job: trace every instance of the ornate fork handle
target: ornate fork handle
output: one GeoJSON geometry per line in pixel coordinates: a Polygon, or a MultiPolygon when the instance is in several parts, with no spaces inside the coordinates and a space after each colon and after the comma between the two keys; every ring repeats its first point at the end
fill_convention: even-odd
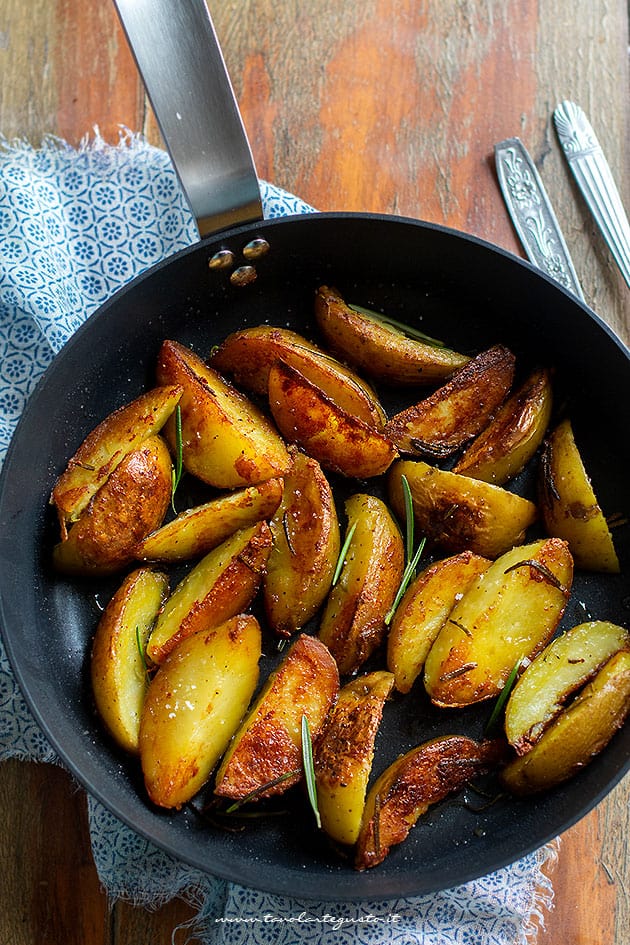
{"type": "Polygon", "coordinates": [[[609,166],[592,127],[582,109],[573,102],[564,101],[554,110],[554,120],[561,147],[579,187],[593,215],[628,286],[630,287],[630,226],[609,166]]]}

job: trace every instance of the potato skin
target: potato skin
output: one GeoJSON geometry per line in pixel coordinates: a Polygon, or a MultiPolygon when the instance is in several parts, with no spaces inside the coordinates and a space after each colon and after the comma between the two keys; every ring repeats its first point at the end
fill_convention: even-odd
{"type": "MultiPolygon", "coordinates": [[[[166,340],[160,349],[157,366],[157,376],[160,383],[178,383],[184,390],[180,402],[184,468],[204,482],[221,489],[238,488],[282,476],[290,464],[286,448],[274,427],[260,410],[193,352],[175,341],[166,340]]],[[[165,426],[164,433],[173,452],[176,448],[175,418],[171,417],[165,426]]]]}
{"type": "Polygon", "coordinates": [[[172,469],[169,451],[160,436],[147,437],[141,445],[126,455],[109,476],[91,501],[79,520],[71,527],[66,540],[56,545],[53,551],[53,562],[56,569],[64,573],[80,575],[112,573],[122,569],[134,560],[136,545],[162,522],[171,499],[172,469]]]}
{"type": "Polygon", "coordinates": [[[502,784],[511,792],[518,795],[526,795],[550,789],[574,776],[579,770],[591,762],[624,723],[630,711],[630,651],[622,650],[615,654],[602,668],[571,705],[561,713],[528,753],[510,762],[501,773],[502,784]]]}
{"type": "Polygon", "coordinates": [[[144,648],[153,623],[168,594],[168,578],[164,574],[140,567],[127,576],[106,607],[99,622],[93,639],[90,664],[92,689],[97,709],[107,729],[119,745],[128,752],[137,753],[141,713],[149,680],[143,657],[144,648]]]}
{"type": "Polygon", "coordinates": [[[577,568],[608,573],[619,573],[620,566],[610,531],[603,513],[598,503],[575,440],[570,420],[564,419],[552,432],[545,443],[540,470],[539,491],[539,503],[545,527],[548,533],[565,539],[569,543],[577,568]]]}
{"type": "Polygon", "coordinates": [[[412,495],[415,520],[419,533],[444,550],[451,553],[469,550],[484,557],[495,558],[524,541],[527,529],[536,521],[538,513],[534,503],[500,487],[431,466],[423,461],[398,460],[388,473],[388,492],[392,508],[400,518],[404,518],[404,500],[402,486],[402,475],[406,475],[412,495]]]}
{"type": "Polygon", "coordinates": [[[319,461],[323,467],[349,477],[366,478],[376,476],[386,471],[397,455],[396,449],[384,434],[343,410],[296,369],[278,361],[269,371],[269,400],[271,412],[280,432],[287,441],[299,445],[306,453],[319,461]]]}
{"type": "Polygon", "coordinates": [[[330,709],[338,695],[339,677],[336,665],[326,647],[316,638],[301,633],[293,643],[281,663],[271,674],[235,736],[217,772],[215,791],[218,796],[241,800],[256,790],[258,799],[281,794],[302,779],[302,744],[301,721],[303,714],[307,717],[312,738],[316,738],[330,709]],[[270,784],[283,777],[282,783],[270,784]]]}
{"type": "Polygon", "coordinates": [[[147,791],[152,803],[167,808],[179,808],[194,796],[207,780],[243,717],[258,681],[258,664],[261,653],[261,633],[256,618],[239,614],[212,630],[200,632],[182,641],[168,656],[152,680],[144,703],[139,736],[140,759],[147,791]]]}
{"type": "Polygon", "coordinates": [[[315,313],[317,324],[331,350],[366,375],[396,385],[428,385],[446,378],[468,361],[468,357],[446,348],[437,347],[408,337],[397,329],[383,324],[350,308],[336,290],[323,285],[315,295],[315,313]]]}
{"type": "Polygon", "coordinates": [[[496,740],[478,743],[467,737],[454,735],[438,737],[412,749],[400,757],[381,774],[368,793],[355,855],[355,869],[362,870],[376,866],[384,860],[393,846],[404,841],[420,816],[428,810],[429,806],[462,789],[470,779],[487,771],[499,761],[503,751],[502,744],[496,740]]]}
{"type": "Polygon", "coordinates": [[[514,548],[492,563],[472,584],[454,608],[432,647],[425,662],[424,673],[425,688],[434,704],[446,707],[459,707],[497,696],[505,684],[514,666],[524,658],[532,659],[551,639],[565,609],[572,581],[573,565],[566,543],[559,539],[547,539],[514,548]]]}
{"type": "Polygon", "coordinates": [[[265,612],[270,626],[279,636],[290,637],[313,617],[321,606],[330,588],[340,549],[339,527],[333,492],[318,462],[291,448],[292,467],[285,477],[282,499],[270,523],[273,543],[263,583],[265,612]]]}
{"type": "Polygon", "coordinates": [[[347,500],[345,506],[349,531],[356,522],[354,534],[338,581],[329,594],[319,628],[319,636],[335,657],[341,676],[355,672],[383,642],[386,630],[385,619],[400,585],[404,569],[404,548],[400,531],[386,505],[376,497],[364,494],[356,494],[347,500]]]}
{"type": "Polygon", "coordinates": [[[425,453],[440,458],[448,457],[480,432],[488,423],[507,395],[514,377],[515,357],[505,346],[496,345],[472,359],[455,373],[448,382],[423,400],[407,408],[390,419],[384,429],[401,453],[416,455],[425,453]]]}
{"type": "Polygon", "coordinates": [[[438,634],[444,625],[457,600],[461,598],[471,584],[490,564],[490,560],[466,551],[457,555],[435,562],[423,570],[409,586],[395,612],[389,631],[387,643],[387,667],[394,674],[396,690],[403,693],[408,693],[421,672],[430,649],[438,634]]]}
{"type": "Polygon", "coordinates": [[[393,687],[393,675],[385,671],[377,671],[353,679],[342,688],[336,702],[314,747],[313,758],[316,781],[318,806],[324,831],[338,843],[353,844],[358,839],[368,782],[374,756],[374,744],[383,713],[384,704],[393,687]]]}
{"type": "Polygon", "coordinates": [[[51,502],[58,511],[63,541],[67,536],[67,525],[78,520],[95,494],[126,455],[136,449],[144,440],[157,434],[175,408],[184,390],[178,385],[167,385],[152,389],[130,403],[123,406],[108,416],[89,434],[69,461],[66,469],[58,479],[52,491],[51,502]]]}

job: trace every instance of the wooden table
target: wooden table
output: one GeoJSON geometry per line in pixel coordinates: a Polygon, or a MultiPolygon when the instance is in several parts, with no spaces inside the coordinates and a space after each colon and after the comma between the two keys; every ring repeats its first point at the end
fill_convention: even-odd
{"type": "MultiPolygon", "coordinates": [[[[298,194],[320,209],[381,211],[416,216],[478,234],[518,253],[519,249],[501,201],[492,166],[492,144],[506,137],[520,135],[533,155],[560,218],[589,303],[626,338],[630,335],[630,297],[568,175],[550,122],[552,109],[564,97],[578,101],[592,118],[628,205],[630,178],[628,135],[628,9],[626,0],[332,0],[261,0],[226,4],[211,0],[210,6],[249,133],[260,175],[298,194]]],[[[109,910],[91,861],[83,795],[62,771],[15,761],[0,766],[0,942],[4,945],[167,945],[175,924],[191,915],[189,907],[175,902],[152,915],[122,903],[109,910]]],[[[37,142],[48,132],[76,143],[97,124],[106,140],[116,140],[121,123],[159,144],[159,134],[110,3],[97,0],[0,0],[0,133],[37,142]]],[[[625,945],[630,939],[630,856],[627,849],[629,778],[597,809],[565,834],[553,876],[556,906],[535,938],[536,945],[625,945]]]]}

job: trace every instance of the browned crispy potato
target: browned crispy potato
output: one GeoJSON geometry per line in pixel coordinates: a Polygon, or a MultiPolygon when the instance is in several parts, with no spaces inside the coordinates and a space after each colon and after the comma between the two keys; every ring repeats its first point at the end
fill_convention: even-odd
{"type": "Polygon", "coordinates": [[[336,841],[343,844],[354,844],[358,838],[369,778],[373,763],[375,738],[381,721],[384,704],[393,686],[393,674],[383,671],[377,671],[352,680],[342,688],[336,704],[330,713],[323,731],[314,748],[313,758],[316,781],[318,807],[323,830],[336,841]]]}
{"type": "Polygon", "coordinates": [[[282,362],[278,362],[271,367],[269,374],[269,401],[272,414],[280,432],[288,442],[297,444],[309,455],[316,459],[327,469],[349,476],[364,478],[380,475],[387,469],[397,454],[390,440],[381,432],[346,412],[296,369],[282,362]]]}
{"type": "Polygon", "coordinates": [[[263,585],[265,610],[270,626],[279,635],[289,637],[311,619],[320,608],[330,588],[340,549],[339,528],[334,499],[331,488],[317,461],[292,448],[292,467],[285,477],[282,499],[270,524],[273,541],[263,585]]]}
{"type": "Polygon", "coordinates": [[[476,577],[490,565],[490,560],[466,551],[456,555],[436,562],[425,568],[409,586],[395,612],[389,631],[387,645],[387,665],[389,670],[394,673],[396,689],[403,693],[409,692],[422,669],[429,651],[457,600],[461,598],[476,577]]]}
{"type": "Polygon", "coordinates": [[[452,735],[439,737],[424,743],[401,756],[381,774],[368,793],[356,849],[355,866],[359,871],[375,866],[382,862],[390,851],[391,847],[404,841],[419,818],[433,804],[462,789],[468,780],[489,770],[501,759],[502,747],[498,741],[476,742],[463,736],[452,735]]]}
{"type": "Polygon", "coordinates": [[[96,707],[109,732],[120,746],[130,752],[138,752],[138,737],[142,708],[149,680],[144,655],[147,638],[156,617],[168,594],[168,580],[165,574],[141,567],[128,575],[103,612],[93,640],[91,656],[91,682],[96,707]]]}
{"type": "Polygon", "coordinates": [[[352,364],[368,376],[377,378],[392,384],[403,385],[428,385],[443,380],[468,361],[468,357],[446,348],[409,337],[401,330],[391,325],[381,322],[365,313],[356,311],[345,303],[337,291],[323,285],[317,292],[315,302],[315,312],[317,323],[329,347],[340,357],[352,364]]]}
{"type": "Polygon", "coordinates": [[[147,654],[152,663],[160,664],[172,649],[189,635],[215,627],[246,609],[252,601],[261,582],[272,543],[271,532],[266,522],[262,521],[256,525],[240,530],[206,555],[178,584],[160,613],[147,645],[147,654]]]}
{"type": "Polygon", "coordinates": [[[215,793],[220,796],[242,800],[255,791],[257,799],[282,793],[302,779],[303,772],[302,749],[302,715],[307,717],[312,738],[316,738],[338,694],[339,678],[336,664],[325,646],[315,638],[302,634],[297,637],[279,666],[273,671],[236,734],[217,772],[215,793]]]}
{"type": "Polygon", "coordinates": [[[320,624],[319,636],[335,657],[341,676],[355,672],[380,645],[385,635],[387,614],[392,605],[400,584],[404,569],[404,547],[399,529],[387,507],[379,498],[365,494],[357,494],[346,500],[347,535],[353,527],[354,532],[339,579],[329,595],[320,624]]]}
{"type": "Polygon", "coordinates": [[[630,711],[630,651],[622,650],[611,657],[569,707],[563,710],[530,751],[507,765],[502,772],[501,779],[506,788],[514,794],[523,795],[550,789],[570,778],[592,761],[624,723],[630,711]]]}
{"type": "MultiPolygon", "coordinates": [[[[185,390],[180,400],[183,464],[186,470],[211,486],[228,489],[250,485],[283,475],[290,464],[286,447],[271,423],[259,409],[193,352],[174,341],[163,342],[158,358],[157,376],[160,383],[177,383],[185,390]]],[[[176,451],[177,441],[175,419],[173,415],[165,426],[164,431],[172,451],[176,451]]]]}
{"type": "Polygon", "coordinates": [[[571,695],[591,679],[608,659],[621,649],[630,649],[630,634],[623,628],[606,621],[590,621],[571,628],[553,640],[533,661],[525,670],[513,688],[506,706],[504,727],[508,740],[519,754],[525,754],[539,740],[545,730],[562,710],[571,695]]]}
{"type": "Polygon", "coordinates": [[[225,494],[202,505],[185,510],[169,522],[145,538],[136,549],[136,557],[141,560],[160,562],[174,562],[200,557],[219,545],[238,530],[249,527],[273,515],[281,501],[283,489],[283,479],[272,479],[264,482],[225,494]]]}
{"type": "Polygon", "coordinates": [[[552,404],[552,389],[548,370],[540,369],[533,372],[530,376],[499,410],[495,417],[467,449],[454,467],[453,471],[468,476],[501,485],[519,473],[534,455],[542,442],[550,419],[552,404]]]}
{"type": "Polygon", "coordinates": [[[58,479],[52,492],[51,500],[58,512],[63,540],[67,535],[67,526],[77,521],[87,507],[90,501],[112,472],[127,455],[159,431],[175,408],[184,390],[178,385],[168,385],[153,389],[111,414],[90,433],[70,460],[65,471],[58,479]]]}
{"type": "Polygon", "coordinates": [[[378,429],[382,429],[386,419],[385,413],[374,391],[350,369],[292,330],[262,325],[257,327],[244,329],[230,334],[212,355],[210,362],[217,371],[231,375],[238,385],[259,395],[267,395],[270,368],[279,360],[295,368],[347,413],[378,429]]]}
{"type": "Polygon", "coordinates": [[[140,446],[129,452],[110,474],[76,523],[71,527],[67,538],[53,548],[53,562],[56,569],[64,573],[80,575],[112,573],[123,568],[133,560],[136,545],[162,522],[171,498],[172,468],[169,452],[163,440],[157,436],[145,438],[140,446]]]}
{"type": "Polygon", "coordinates": [[[541,466],[539,501],[543,520],[548,533],[565,539],[569,544],[577,568],[612,573],[619,573],[620,567],[612,537],[605,517],[598,503],[575,440],[571,423],[568,419],[561,422],[552,432],[545,444],[541,466]]]}
{"type": "Polygon", "coordinates": [[[237,615],[214,629],[200,632],[182,641],[169,655],[152,680],[145,699],[139,734],[140,757],[146,788],[152,803],[167,808],[178,808],[191,799],[208,779],[243,717],[258,682],[261,641],[260,627],[253,616],[237,615]]]}
{"type": "Polygon", "coordinates": [[[515,360],[514,355],[505,346],[497,345],[478,355],[457,371],[448,382],[422,401],[407,408],[390,419],[385,428],[387,434],[401,452],[416,455],[424,453],[441,458],[451,455],[486,426],[507,395],[513,381],[515,360]]]}
{"type": "Polygon", "coordinates": [[[424,669],[425,687],[432,701],[439,706],[463,706],[499,695],[515,665],[525,659],[532,659],[551,639],[565,609],[572,581],[572,559],[566,543],[559,539],[545,539],[511,549],[494,562],[476,578],[462,598],[455,606],[427,656],[424,669]]]}
{"type": "Polygon", "coordinates": [[[388,476],[388,488],[390,500],[395,513],[403,519],[405,513],[402,475],[407,478],[412,496],[415,522],[420,534],[448,552],[456,553],[468,549],[484,557],[495,558],[515,545],[523,542],[528,528],[537,520],[537,509],[534,503],[495,485],[437,468],[422,461],[400,460],[393,465],[388,476]]]}

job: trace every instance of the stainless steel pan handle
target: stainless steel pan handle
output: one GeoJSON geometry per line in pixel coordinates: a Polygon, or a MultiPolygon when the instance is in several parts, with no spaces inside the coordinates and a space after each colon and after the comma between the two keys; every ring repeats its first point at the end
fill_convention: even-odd
{"type": "Polygon", "coordinates": [[[216,34],[204,0],[113,0],[147,91],[164,139],[196,220],[202,237],[228,226],[263,218],[257,175],[251,151],[216,34]]]}

